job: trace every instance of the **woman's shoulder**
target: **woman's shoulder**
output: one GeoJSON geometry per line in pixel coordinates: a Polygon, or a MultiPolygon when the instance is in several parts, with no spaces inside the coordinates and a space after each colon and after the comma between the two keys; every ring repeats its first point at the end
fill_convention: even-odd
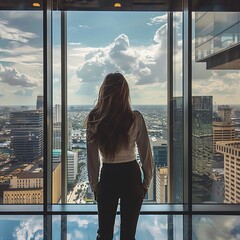
{"type": "Polygon", "coordinates": [[[143,116],[140,111],[136,110],[133,110],[133,113],[136,119],[140,120],[143,119],[143,116]]]}

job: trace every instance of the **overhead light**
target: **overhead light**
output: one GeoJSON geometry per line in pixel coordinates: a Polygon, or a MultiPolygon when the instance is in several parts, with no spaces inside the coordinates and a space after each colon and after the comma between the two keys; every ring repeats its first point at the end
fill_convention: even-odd
{"type": "Polygon", "coordinates": [[[122,6],[121,3],[117,2],[115,3],[114,4],[115,9],[116,8],[120,8],[122,6]]]}
{"type": "Polygon", "coordinates": [[[40,3],[36,2],[35,2],[31,5],[34,7],[40,7],[40,3]]]}

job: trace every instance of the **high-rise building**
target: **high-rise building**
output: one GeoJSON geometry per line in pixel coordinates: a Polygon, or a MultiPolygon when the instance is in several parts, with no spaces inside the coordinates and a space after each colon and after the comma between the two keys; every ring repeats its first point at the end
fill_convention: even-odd
{"type": "MultiPolygon", "coordinates": [[[[61,122],[56,122],[54,123],[53,124],[53,149],[61,149],[61,122]]],[[[68,127],[68,150],[71,150],[72,148],[72,143],[71,145],[72,139],[72,126],[69,122],[68,127]]]]}
{"type": "Polygon", "coordinates": [[[32,162],[42,157],[43,155],[43,112],[38,110],[29,110],[27,111],[23,111],[11,112],[10,115],[11,142],[11,146],[13,153],[12,157],[18,161],[25,162],[32,162]]]}
{"type": "Polygon", "coordinates": [[[163,139],[157,138],[150,138],[150,143],[152,148],[154,161],[154,174],[152,182],[153,182],[153,200],[156,200],[156,191],[157,193],[156,184],[156,179],[157,169],[160,167],[166,167],[167,165],[167,150],[168,152],[167,145],[167,141],[163,139]]]}
{"type": "Polygon", "coordinates": [[[172,195],[173,202],[179,203],[183,202],[183,146],[184,148],[183,141],[184,143],[183,136],[184,138],[183,131],[183,97],[174,97],[173,100],[173,121],[174,123],[172,127],[173,139],[169,140],[172,141],[172,147],[175,151],[172,151],[172,161],[174,166],[172,170],[173,172],[171,179],[172,183],[172,188],[174,193],[173,197],[172,195]]]}
{"type": "Polygon", "coordinates": [[[163,139],[159,138],[151,138],[150,141],[151,147],[152,145],[154,161],[155,167],[162,167],[167,166],[167,141],[163,139]]]}
{"type": "Polygon", "coordinates": [[[168,194],[168,189],[167,191],[168,185],[168,167],[158,167],[156,170],[156,202],[159,203],[166,203],[168,202],[167,198],[168,194]]]}
{"type": "Polygon", "coordinates": [[[61,164],[62,163],[58,162],[52,164],[53,171],[52,176],[52,203],[54,204],[59,203],[61,196],[61,164]]]}
{"type": "Polygon", "coordinates": [[[216,145],[216,151],[220,153],[224,154],[224,166],[225,192],[225,197],[224,202],[227,203],[240,203],[240,141],[225,141],[223,142],[217,142],[216,145]]]}
{"type": "Polygon", "coordinates": [[[232,122],[231,121],[231,112],[232,110],[229,105],[221,105],[219,106],[218,107],[218,114],[221,119],[221,121],[228,123],[232,122]]]}
{"type": "MultiPolygon", "coordinates": [[[[78,160],[78,156],[77,152],[68,151],[67,154],[67,182],[70,183],[74,183],[74,182],[76,179],[77,174],[78,160]]],[[[52,153],[53,160],[52,158],[53,163],[57,163],[61,161],[61,149],[53,149],[53,155],[52,153]]]]}
{"type": "Polygon", "coordinates": [[[212,148],[212,127],[213,119],[212,121],[213,109],[212,96],[193,96],[192,99],[192,151],[193,177],[192,181],[193,197],[193,202],[202,202],[211,200],[211,196],[212,178],[211,180],[212,170],[213,153],[212,148]]]}
{"type": "Polygon", "coordinates": [[[216,154],[216,142],[221,141],[231,141],[235,139],[235,124],[230,122],[213,122],[213,153],[216,154]]]}
{"type": "Polygon", "coordinates": [[[238,24],[239,26],[239,18],[240,14],[238,11],[224,12],[220,11],[216,12],[209,11],[207,12],[196,12],[195,17],[195,32],[196,36],[195,40],[195,60],[198,62],[206,62],[206,69],[219,69],[224,70],[228,69],[235,70],[233,69],[239,70],[239,62],[240,56],[239,45],[240,41],[238,37],[239,31],[238,24]]]}
{"type": "Polygon", "coordinates": [[[43,96],[37,96],[36,109],[39,110],[43,110],[43,96]]]}

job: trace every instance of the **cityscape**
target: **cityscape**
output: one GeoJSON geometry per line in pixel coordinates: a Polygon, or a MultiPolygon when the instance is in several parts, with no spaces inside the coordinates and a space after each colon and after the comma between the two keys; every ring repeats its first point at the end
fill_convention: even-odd
{"type": "MultiPolygon", "coordinates": [[[[193,96],[192,113],[193,118],[192,127],[192,143],[193,149],[192,153],[193,175],[192,184],[193,202],[198,203],[210,202],[215,203],[240,203],[240,106],[220,105],[214,106],[212,96],[193,96]]],[[[43,204],[43,96],[37,96],[36,106],[0,106],[1,125],[0,132],[0,198],[1,204],[43,204]]],[[[86,159],[86,131],[85,124],[86,118],[92,106],[86,105],[68,106],[67,184],[67,203],[74,204],[94,203],[94,197],[88,182],[86,159]]],[[[154,176],[144,201],[154,203],[168,203],[168,142],[167,105],[139,105],[132,108],[141,111],[146,122],[155,165],[154,176]]],[[[61,105],[55,104],[53,114],[53,122],[52,179],[53,185],[52,202],[56,204],[61,203],[61,181],[61,105]]],[[[173,163],[180,173],[177,177],[180,184],[183,170],[183,151],[181,143],[183,139],[182,97],[175,97],[173,110],[175,117],[173,126],[174,144],[173,151],[177,152],[174,156],[173,163]]],[[[183,200],[181,191],[175,201],[180,204],[183,200]]],[[[136,159],[140,162],[138,154],[136,159]]]]}

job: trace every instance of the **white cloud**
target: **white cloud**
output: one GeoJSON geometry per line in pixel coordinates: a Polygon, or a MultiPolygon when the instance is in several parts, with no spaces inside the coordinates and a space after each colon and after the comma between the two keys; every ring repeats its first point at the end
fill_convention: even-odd
{"type": "Polygon", "coordinates": [[[158,16],[151,18],[149,23],[147,24],[150,25],[151,25],[163,23],[167,23],[167,14],[163,14],[165,15],[158,16]]]}
{"type": "Polygon", "coordinates": [[[31,89],[19,89],[21,90],[17,90],[14,94],[14,95],[21,96],[32,96],[33,94],[33,90],[31,89]]]}
{"type": "Polygon", "coordinates": [[[82,44],[79,42],[72,42],[68,43],[70,46],[80,46],[82,44]]]}
{"type": "Polygon", "coordinates": [[[25,18],[30,19],[30,18],[37,19],[43,19],[43,16],[42,11],[8,11],[7,13],[7,17],[11,19],[25,18]]]}
{"type": "Polygon", "coordinates": [[[21,222],[19,227],[13,232],[13,236],[17,238],[15,239],[22,240],[30,240],[34,239],[38,240],[43,239],[43,223],[41,218],[37,217],[31,217],[31,218],[21,222]]]}
{"type": "Polygon", "coordinates": [[[12,86],[31,87],[36,87],[39,85],[37,79],[29,76],[25,74],[19,72],[16,68],[4,67],[0,64],[0,82],[3,82],[8,84],[12,86]]]}
{"type": "Polygon", "coordinates": [[[8,21],[2,20],[0,18],[0,38],[10,40],[19,42],[24,43],[28,43],[29,39],[35,38],[39,37],[34,33],[21,31],[20,29],[9,26],[9,25],[8,21]]]}
{"type": "Polygon", "coordinates": [[[88,28],[88,26],[86,25],[80,25],[82,24],[78,25],[80,28],[88,28]]]}

